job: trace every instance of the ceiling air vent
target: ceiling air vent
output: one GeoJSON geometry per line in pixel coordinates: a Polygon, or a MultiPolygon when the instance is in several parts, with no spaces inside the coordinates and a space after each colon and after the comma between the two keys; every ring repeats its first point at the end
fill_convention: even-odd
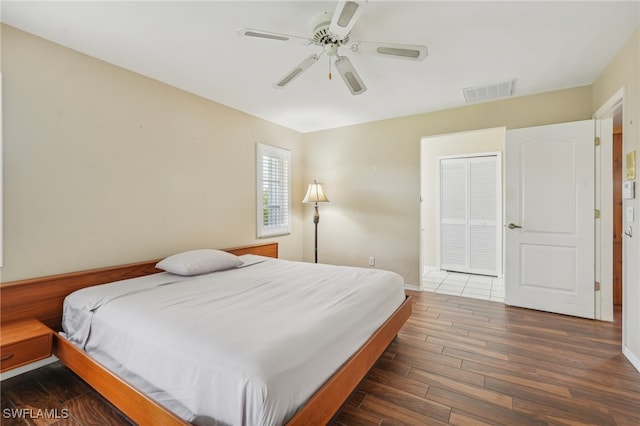
{"type": "Polygon", "coordinates": [[[506,97],[512,96],[514,92],[515,79],[509,81],[483,86],[472,87],[463,89],[463,93],[467,104],[489,101],[506,97]]]}

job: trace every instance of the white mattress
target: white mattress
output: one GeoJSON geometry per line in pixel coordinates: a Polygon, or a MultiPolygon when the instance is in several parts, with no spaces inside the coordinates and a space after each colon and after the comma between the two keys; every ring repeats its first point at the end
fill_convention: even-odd
{"type": "Polygon", "coordinates": [[[285,423],[308,399],[374,332],[404,301],[403,279],[397,274],[379,270],[294,262],[248,255],[243,257],[247,266],[194,277],[182,277],[164,273],[82,289],[68,296],[64,304],[63,326],[66,337],[100,362],[138,387],[183,418],[195,424],[276,425],[285,423]]]}

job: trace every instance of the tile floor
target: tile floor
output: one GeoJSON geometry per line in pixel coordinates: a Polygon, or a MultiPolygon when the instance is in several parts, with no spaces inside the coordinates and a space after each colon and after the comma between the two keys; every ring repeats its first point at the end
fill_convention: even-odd
{"type": "Polygon", "coordinates": [[[468,274],[438,270],[428,270],[422,277],[422,290],[432,292],[473,298],[500,302],[504,303],[504,295],[505,291],[503,278],[479,275],[468,274]]]}

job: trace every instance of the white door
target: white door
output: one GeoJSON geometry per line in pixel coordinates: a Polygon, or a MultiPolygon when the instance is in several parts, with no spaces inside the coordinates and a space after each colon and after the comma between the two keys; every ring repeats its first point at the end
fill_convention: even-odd
{"type": "Polygon", "coordinates": [[[594,121],[576,122],[507,131],[505,157],[505,302],[510,305],[589,318],[594,318],[595,295],[594,284],[594,121]]]}

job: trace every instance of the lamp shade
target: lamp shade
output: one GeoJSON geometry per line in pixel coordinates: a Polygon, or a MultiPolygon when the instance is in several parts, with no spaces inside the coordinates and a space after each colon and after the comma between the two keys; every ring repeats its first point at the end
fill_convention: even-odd
{"type": "Polygon", "coordinates": [[[322,183],[317,183],[314,179],[314,182],[308,186],[308,190],[302,202],[306,203],[329,202],[329,200],[324,192],[322,187],[322,183]]]}

